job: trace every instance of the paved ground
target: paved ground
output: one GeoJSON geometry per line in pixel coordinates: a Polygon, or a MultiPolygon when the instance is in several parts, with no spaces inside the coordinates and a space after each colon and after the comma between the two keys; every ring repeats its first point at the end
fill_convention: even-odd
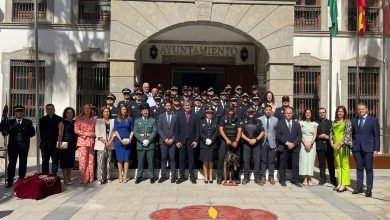
{"type": "MultiPolygon", "coordinates": [[[[4,219],[47,219],[51,220],[72,219],[132,219],[147,220],[153,211],[169,208],[180,208],[192,205],[230,205],[242,208],[251,208],[262,209],[273,212],[280,219],[335,219],[339,220],[356,219],[368,220],[373,219],[390,219],[390,170],[375,170],[373,197],[368,199],[362,195],[351,195],[351,187],[349,192],[339,193],[334,192],[331,185],[317,186],[298,188],[289,184],[285,189],[278,184],[273,186],[269,184],[261,187],[252,182],[245,186],[231,187],[217,185],[214,180],[214,184],[204,184],[201,179],[196,186],[188,181],[180,185],[172,184],[168,181],[158,184],[151,185],[147,180],[136,186],[133,179],[126,184],[115,181],[96,188],[94,183],[87,186],[74,185],[64,187],[63,193],[51,196],[41,200],[21,200],[14,197],[11,190],[1,191],[0,210],[0,217],[7,215],[4,219]]],[[[355,179],[355,170],[351,170],[352,179],[355,179]]],[[[77,171],[74,170],[75,182],[77,182],[77,171]]]]}

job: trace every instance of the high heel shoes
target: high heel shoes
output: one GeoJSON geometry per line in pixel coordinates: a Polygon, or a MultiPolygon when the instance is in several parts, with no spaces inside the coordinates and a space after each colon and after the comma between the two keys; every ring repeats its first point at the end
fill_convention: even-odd
{"type": "Polygon", "coordinates": [[[335,190],[339,193],[341,193],[347,191],[347,189],[345,187],[344,189],[340,189],[342,190],[339,189],[335,190]]]}

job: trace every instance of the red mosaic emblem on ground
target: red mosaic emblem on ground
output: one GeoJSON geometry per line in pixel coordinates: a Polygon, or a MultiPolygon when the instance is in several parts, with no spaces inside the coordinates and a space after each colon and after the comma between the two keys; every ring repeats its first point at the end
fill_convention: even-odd
{"type": "MultiPolygon", "coordinates": [[[[189,206],[181,209],[165,209],[156,211],[151,214],[150,217],[153,220],[205,220],[212,219],[208,211],[211,206],[189,206]]],[[[270,212],[258,209],[241,209],[236,207],[230,206],[212,206],[217,212],[217,216],[216,219],[223,220],[272,220],[277,219],[277,216],[270,212]]]]}

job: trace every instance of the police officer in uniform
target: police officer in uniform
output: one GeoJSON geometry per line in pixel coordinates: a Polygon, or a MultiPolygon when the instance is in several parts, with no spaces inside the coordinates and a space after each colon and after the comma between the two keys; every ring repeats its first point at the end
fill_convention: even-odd
{"type": "Polygon", "coordinates": [[[282,99],[282,106],[276,109],[274,115],[280,121],[285,119],[284,116],[285,109],[289,107],[293,110],[293,117],[292,119],[296,121],[298,120],[298,117],[294,109],[289,105],[290,101],[289,96],[283,96],[282,99]]]}
{"type": "Polygon", "coordinates": [[[242,120],[244,120],[246,117],[246,110],[250,107],[249,100],[249,95],[247,93],[243,93],[241,97],[241,103],[238,104],[237,111],[236,110],[237,117],[238,117],[242,120]]]}
{"type": "Polygon", "coordinates": [[[192,111],[200,118],[202,118],[204,114],[204,107],[202,102],[202,98],[199,96],[198,96],[194,98],[194,104],[192,108],[192,111]]]}
{"type": "Polygon", "coordinates": [[[127,88],[123,88],[125,89],[122,89],[122,93],[124,97],[124,100],[118,102],[118,107],[121,107],[122,105],[126,107],[129,113],[130,113],[130,108],[133,101],[130,97],[131,97],[131,90],[127,88]]]}
{"type": "Polygon", "coordinates": [[[254,169],[255,183],[261,185],[260,178],[260,142],[264,135],[264,131],[262,122],[259,119],[255,118],[255,111],[251,106],[246,112],[247,117],[243,122],[242,136],[243,142],[243,158],[244,166],[243,170],[244,174],[244,178],[242,184],[246,184],[249,182],[250,172],[250,163],[252,159],[254,165],[254,169]]]}
{"type": "Polygon", "coordinates": [[[151,117],[156,118],[154,119],[158,120],[160,114],[164,113],[165,111],[164,107],[162,103],[162,97],[159,95],[155,96],[154,98],[156,105],[152,107],[151,108],[151,117]]]}
{"type": "Polygon", "coordinates": [[[220,101],[218,96],[215,96],[211,98],[211,107],[213,108],[214,112],[214,117],[217,121],[219,123],[220,118],[224,115],[224,111],[219,101],[220,101]]]}
{"type": "MultiPolygon", "coordinates": [[[[113,119],[118,117],[119,112],[118,108],[114,106],[116,98],[117,97],[113,94],[111,93],[107,95],[106,100],[106,105],[110,110],[110,114],[111,112],[110,118],[113,119]]],[[[101,118],[102,116],[101,111],[99,114],[101,118]]],[[[125,108],[129,109],[128,107],[125,108]]],[[[120,106],[119,104],[118,106],[120,106]]]]}
{"type": "Polygon", "coordinates": [[[213,118],[214,110],[212,107],[208,107],[205,110],[206,117],[200,122],[200,159],[203,163],[204,178],[204,183],[208,184],[209,183],[213,183],[213,173],[212,175],[213,168],[213,164],[216,151],[218,147],[217,136],[218,138],[218,121],[214,116],[213,118]]]}
{"type": "Polygon", "coordinates": [[[173,97],[172,100],[174,101],[172,101],[173,103],[172,110],[177,116],[178,112],[182,111],[182,109],[180,101],[180,97],[176,96],[177,97],[173,97]]]}
{"type": "Polygon", "coordinates": [[[151,184],[154,184],[156,180],[154,173],[154,162],[155,144],[155,140],[157,132],[157,127],[156,120],[150,117],[149,112],[150,114],[150,108],[148,103],[142,103],[140,106],[142,117],[137,118],[134,123],[134,135],[136,138],[137,142],[136,146],[137,152],[138,165],[137,172],[137,177],[135,182],[136,184],[140,183],[143,179],[143,174],[145,159],[146,158],[148,166],[149,179],[151,184]]]}
{"type": "Polygon", "coordinates": [[[221,91],[220,96],[220,104],[222,108],[224,113],[225,113],[226,110],[229,105],[228,99],[228,95],[227,92],[223,91],[221,91]]]}
{"type": "Polygon", "coordinates": [[[191,96],[190,95],[190,91],[188,86],[184,86],[182,90],[183,94],[183,96],[181,98],[181,105],[183,105],[184,101],[191,101],[189,102],[193,103],[193,100],[191,96]]]}
{"type": "Polygon", "coordinates": [[[21,105],[14,106],[15,119],[8,120],[11,128],[8,132],[9,137],[8,152],[9,162],[8,167],[7,188],[12,187],[15,175],[16,163],[19,156],[19,179],[25,178],[27,167],[27,160],[30,144],[30,138],[35,136],[35,130],[31,120],[24,118],[25,107],[21,105]]]}
{"type": "Polygon", "coordinates": [[[140,117],[141,117],[141,111],[140,107],[142,103],[146,103],[144,102],[142,102],[143,94],[140,90],[137,90],[134,95],[135,101],[132,102],[130,108],[131,119],[132,118],[134,120],[140,117]]]}
{"type": "MultiPolygon", "coordinates": [[[[217,183],[220,184],[222,183],[223,175],[223,167],[224,161],[226,154],[229,150],[238,155],[239,157],[240,152],[239,145],[241,137],[242,131],[242,123],[240,119],[235,115],[235,108],[231,106],[227,110],[227,114],[221,118],[219,125],[219,132],[221,136],[221,143],[218,152],[218,164],[217,183]]],[[[239,170],[238,168],[234,173],[234,179],[237,184],[240,184],[239,170]]]]}
{"type": "Polygon", "coordinates": [[[253,96],[252,99],[252,108],[254,109],[255,113],[255,118],[259,118],[259,117],[263,116],[264,112],[263,114],[263,109],[260,104],[260,97],[258,96],[253,96]]]}

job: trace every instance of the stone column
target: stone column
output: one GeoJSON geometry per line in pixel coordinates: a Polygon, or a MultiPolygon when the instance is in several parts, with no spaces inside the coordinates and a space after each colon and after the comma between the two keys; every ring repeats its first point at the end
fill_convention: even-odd
{"type": "Polygon", "coordinates": [[[287,95],[290,97],[290,103],[293,103],[293,64],[269,64],[269,70],[267,74],[267,88],[274,93],[275,98],[275,102],[280,106],[282,96],[287,95]]]}
{"type": "Polygon", "coordinates": [[[111,60],[110,63],[110,92],[117,96],[117,102],[123,99],[122,94],[121,92],[123,88],[130,88],[132,91],[134,87],[134,79],[135,75],[134,66],[134,61],[126,60],[111,60]]]}

